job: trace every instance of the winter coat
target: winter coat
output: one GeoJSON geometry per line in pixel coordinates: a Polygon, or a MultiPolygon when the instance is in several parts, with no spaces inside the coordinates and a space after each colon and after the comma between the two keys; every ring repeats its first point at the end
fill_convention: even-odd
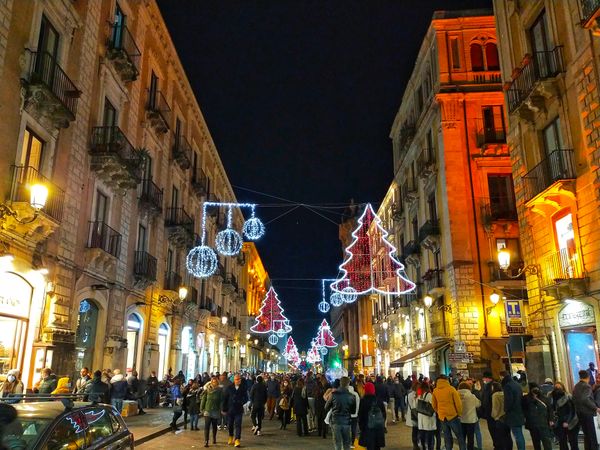
{"type": "Polygon", "coordinates": [[[456,417],[462,415],[462,403],[459,395],[455,388],[451,386],[447,379],[438,379],[433,394],[432,404],[435,411],[441,421],[454,419],[456,417]]]}
{"type": "Polygon", "coordinates": [[[394,383],[394,393],[393,395],[396,400],[397,401],[404,397],[406,394],[406,390],[401,382],[397,383],[394,383]]]}
{"type": "Polygon", "coordinates": [[[416,392],[412,389],[407,396],[407,407],[406,422],[407,426],[414,427],[418,427],[418,422],[413,420],[412,421],[412,416],[411,411],[416,408],[418,398],[416,392]]]}
{"type": "Polygon", "coordinates": [[[525,406],[524,411],[526,419],[525,424],[526,428],[530,430],[537,430],[546,435],[550,435],[550,429],[549,422],[552,417],[551,411],[548,405],[542,399],[536,398],[533,395],[529,394],[524,399],[524,404],[525,406]]]}
{"type": "Polygon", "coordinates": [[[379,401],[386,403],[388,403],[390,398],[390,397],[386,384],[382,383],[377,383],[376,381],[375,386],[375,395],[379,401]]]}
{"type": "Polygon", "coordinates": [[[314,377],[307,377],[305,384],[306,392],[307,397],[314,398],[315,394],[314,392],[316,388],[316,384],[317,382],[314,377]]]}
{"type": "Polygon", "coordinates": [[[476,423],[478,420],[477,413],[477,409],[481,404],[480,400],[468,389],[459,389],[458,392],[461,399],[462,405],[461,423],[468,423],[466,424],[476,423]]]}
{"type": "Polygon", "coordinates": [[[502,419],[505,415],[504,408],[504,393],[500,391],[501,392],[496,392],[492,394],[492,407],[490,417],[497,421],[502,419]]]}
{"type": "Polygon", "coordinates": [[[106,383],[102,382],[101,377],[95,377],[87,383],[86,383],[84,392],[87,397],[89,401],[93,402],[102,403],[109,403],[109,387],[106,383]]]}
{"type": "Polygon", "coordinates": [[[362,399],[359,409],[358,418],[358,422],[360,430],[359,441],[359,445],[365,447],[369,450],[378,447],[385,447],[385,429],[382,425],[381,427],[372,429],[368,428],[368,418],[370,409],[374,403],[381,409],[382,414],[385,418],[385,407],[383,402],[379,401],[376,396],[370,395],[365,395],[362,399]]]}
{"type": "Polygon", "coordinates": [[[147,391],[151,392],[155,392],[159,390],[159,382],[157,377],[153,376],[149,376],[146,382],[147,391]]]}
{"type": "Polygon", "coordinates": [[[263,382],[258,382],[254,384],[250,390],[249,397],[253,408],[261,408],[265,406],[267,399],[267,385],[263,382]]]}
{"type": "Polygon", "coordinates": [[[189,414],[200,414],[200,388],[196,389],[189,389],[186,395],[187,410],[189,414]]]}
{"type": "Polygon", "coordinates": [[[355,398],[347,389],[341,388],[337,388],[332,394],[325,406],[325,412],[332,411],[330,423],[333,425],[350,425],[351,421],[351,415],[355,407],[355,398]]]}
{"type": "MultiPolygon", "coordinates": [[[[417,424],[419,430],[431,431],[437,429],[437,422],[436,415],[430,416],[418,413],[418,417],[417,424]]],[[[430,403],[432,402],[432,395],[430,392],[426,392],[425,395],[418,397],[415,403],[420,399],[430,403]]]]}
{"type": "Polygon", "coordinates": [[[223,392],[222,407],[222,411],[226,412],[226,413],[235,415],[239,414],[243,414],[244,410],[244,405],[248,400],[248,394],[246,389],[242,386],[236,387],[233,383],[223,392]]]}
{"type": "Polygon", "coordinates": [[[554,411],[555,420],[557,428],[563,428],[563,424],[570,424],[576,416],[575,406],[571,397],[563,392],[554,391],[551,395],[552,406],[554,411]]]}
{"type": "Polygon", "coordinates": [[[268,397],[278,398],[280,395],[280,386],[278,381],[273,379],[269,379],[266,384],[267,388],[267,393],[268,397]]]}
{"type": "Polygon", "coordinates": [[[287,387],[281,386],[280,395],[277,404],[278,411],[281,412],[282,410],[280,407],[280,403],[283,398],[287,399],[288,404],[288,408],[289,410],[292,406],[292,397],[293,391],[289,384],[288,385],[287,387]]]}
{"type": "Polygon", "coordinates": [[[56,390],[52,391],[51,395],[67,395],[71,394],[70,383],[70,381],[68,377],[62,377],[58,379],[56,390]]]}
{"type": "Polygon", "coordinates": [[[111,399],[118,399],[122,400],[126,398],[129,391],[129,387],[127,382],[122,374],[117,374],[112,377],[110,382],[111,384],[111,390],[110,395],[111,399]]]}
{"type": "Polygon", "coordinates": [[[143,384],[137,377],[131,376],[127,378],[129,391],[129,395],[131,399],[136,399],[140,398],[144,393],[143,384]]]}
{"type": "Polygon", "coordinates": [[[481,396],[481,406],[479,411],[482,418],[487,419],[491,418],[492,402],[492,383],[488,382],[483,385],[480,396],[481,396]]]}
{"type": "Polygon", "coordinates": [[[580,381],[573,387],[572,397],[575,407],[577,413],[582,415],[595,416],[598,406],[595,404],[592,393],[592,388],[589,384],[584,381],[580,381]]]}
{"type": "Polygon", "coordinates": [[[308,414],[308,399],[306,395],[306,392],[304,388],[296,387],[293,391],[291,400],[292,406],[296,415],[304,416],[308,414]]]}
{"type": "Polygon", "coordinates": [[[390,399],[395,399],[395,392],[396,390],[393,381],[389,381],[385,384],[388,394],[388,402],[389,400],[390,399]]]}
{"type": "Polygon", "coordinates": [[[214,387],[208,382],[205,386],[201,396],[200,406],[200,410],[205,417],[219,418],[221,410],[223,389],[220,386],[214,387]]]}
{"type": "Polygon", "coordinates": [[[46,379],[42,379],[39,384],[38,391],[39,394],[50,394],[56,389],[58,381],[57,377],[53,374],[50,374],[46,379]]]}
{"type": "Polygon", "coordinates": [[[0,398],[7,397],[14,395],[19,395],[23,394],[24,390],[24,385],[22,381],[18,378],[19,374],[19,371],[15,369],[10,369],[7,374],[7,377],[11,375],[15,377],[15,381],[11,382],[7,379],[4,381],[0,387],[0,398]]]}
{"type": "Polygon", "coordinates": [[[525,420],[524,413],[522,408],[523,392],[521,387],[510,375],[506,375],[502,381],[502,384],[504,396],[504,409],[505,415],[504,422],[510,427],[524,426],[525,420]]]}
{"type": "Polygon", "coordinates": [[[360,404],[360,397],[357,392],[356,392],[352,386],[348,386],[348,391],[354,396],[356,404],[354,411],[351,414],[351,418],[357,418],[358,416],[360,404]]]}
{"type": "Polygon", "coordinates": [[[325,417],[325,406],[326,402],[322,395],[324,392],[322,387],[319,387],[315,392],[315,413],[317,417],[325,417]]]}
{"type": "Polygon", "coordinates": [[[86,377],[80,377],[76,382],[75,387],[73,391],[74,394],[83,394],[85,391],[85,386],[91,381],[91,377],[88,375],[84,376],[86,377]]]}

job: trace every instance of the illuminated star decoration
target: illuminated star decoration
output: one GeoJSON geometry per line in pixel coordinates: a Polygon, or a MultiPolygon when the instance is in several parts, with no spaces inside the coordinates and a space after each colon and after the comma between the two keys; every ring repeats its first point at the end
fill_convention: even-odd
{"type": "Polygon", "coordinates": [[[404,266],[395,258],[396,248],[387,240],[388,232],[381,226],[381,221],[374,211],[371,205],[367,204],[363,213],[358,220],[358,227],[352,232],[353,241],[345,250],[346,258],[339,268],[343,276],[331,284],[331,289],[335,292],[339,293],[346,303],[352,303],[361,295],[375,293],[396,295],[405,294],[415,289],[415,283],[409,280],[404,271],[404,266]]]}
{"type": "Polygon", "coordinates": [[[284,353],[284,356],[289,363],[294,366],[297,366],[300,361],[300,356],[296,345],[292,337],[293,336],[289,336],[284,353]]]}
{"type": "Polygon", "coordinates": [[[278,341],[278,337],[282,337],[293,330],[289,324],[289,320],[283,314],[284,310],[281,306],[281,302],[272,286],[267,293],[263,301],[258,315],[255,319],[256,323],[250,328],[251,332],[259,334],[273,333],[269,337],[269,343],[275,345],[278,341]]]}

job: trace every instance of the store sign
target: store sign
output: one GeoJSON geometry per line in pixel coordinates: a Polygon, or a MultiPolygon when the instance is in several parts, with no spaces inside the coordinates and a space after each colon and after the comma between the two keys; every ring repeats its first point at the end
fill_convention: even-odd
{"type": "Polygon", "coordinates": [[[471,364],[474,362],[473,357],[473,353],[467,352],[450,352],[448,355],[448,360],[450,363],[454,363],[471,364]]]}
{"type": "Polygon", "coordinates": [[[508,334],[525,334],[525,325],[523,315],[522,300],[505,300],[506,325],[508,334]]]}
{"type": "Polygon", "coordinates": [[[578,326],[589,325],[595,323],[594,308],[586,303],[575,301],[570,301],[567,305],[560,310],[558,318],[560,327],[564,328],[578,326]]]}
{"type": "Polygon", "coordinates": [[[32,287],[22,278],[14,273],[4,272],[0,274],[0,314],[15,316],[23,318],[27,318],[29,314],[30,305],[32,293],[32,287]]]}

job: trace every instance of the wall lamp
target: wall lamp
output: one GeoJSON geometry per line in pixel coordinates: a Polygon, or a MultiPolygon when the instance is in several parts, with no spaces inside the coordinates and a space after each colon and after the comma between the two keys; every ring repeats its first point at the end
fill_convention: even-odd
{"type": "Polygon", "coordinates": [[[187,297],[188,291],[187,287],[183,286],[180,286],[178,292],[178,297],[176,298],[172,298],[166,295],[159,295],[158,298],[158,303],[161,304],[168,302],[175,304],[175,303],[183,301],[187,297]]]}
{"type": "Polygon", "coordinates": [[[510,266],[511,259],[511,255],[509,250],[504,247],[499,250],[497,255],[499,267],[509,278],[515,279],[521,277],[524,273],[526,274],[537,275],[539,272],[539,265],[528,265],[520,269],[516,275],[511,275],[507,273],[510,266]]]}
{"type": "MultiPolygon", "coordinates": [[[[426,295],[423,299],[423,304],[424,302],[425,307],[429,309],[433,304],[434,300],[430,295],[426,295]]],[[[441,304],[443,305],[438,306],[437,309],[439,311],[449,312],[453,311],[451,305],[441,304]]]]}
{"type": "Polygon", "coordinates": [[[500,300],[501,299],[500,294],[494,291],[489,297],[491,304],[492,302],[492,306],[486,308],[486,314],[489,315],[493,311],[500,300]]]}
{"type": "Polygon", "coordinates": [[[42,184],[34,184],[29,187],[30,193],[30,205],[34,210],[34,215],[30,218],[26,220],[20,219],[17,216],[17,212],[9,206],[5,204],[0,204],[0,221],[4,221],[8,217],[13,217],[19,224],[27,224],[33,222],[38,216],[41,209],[45,207],[48,195],[48,188],[42,184]]]}

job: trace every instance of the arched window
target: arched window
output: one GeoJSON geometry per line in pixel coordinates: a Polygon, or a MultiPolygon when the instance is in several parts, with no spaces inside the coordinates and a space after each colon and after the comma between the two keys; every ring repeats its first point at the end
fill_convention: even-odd
{"type": "Polygon", "coordinates": [[[134,370],[137,366],[138,349],[140,341],[140,337],[142,330],[142,319],[137,313],[133,313],[128,316],[127,325],[127,358],[126,365],[127,371],[134,370]]]}
{"type": "Polygon", "coordinates": [[[485,46],[485,53],[487,66],[487,70],[499,70],[499,60],[497,46],[495,43],[487,43],[485,46]]]}
{"type": "Polygon", "coordinates": [[[478,43],[472,43],[470,46],[470,53],[471,59],[472,71],[484,71],[485,69],[484,67],[483,50],[482,46],[478,43]]]}
{"type": "Polygon", "coordinates": [[[159,328],[158,333],[159,357],[158,376],[163,377],[166,373],[166,368],[168,359],[168,351],[169,331],[170,331],[169,327],[166,323],[162,323],[159,328]]]}

